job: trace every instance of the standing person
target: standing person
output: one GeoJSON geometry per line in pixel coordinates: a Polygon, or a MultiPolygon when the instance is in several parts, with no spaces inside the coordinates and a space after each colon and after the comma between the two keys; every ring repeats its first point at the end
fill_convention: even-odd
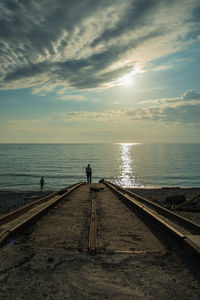
{"type": "Polygon", "coordinates": [[[88,166],[86,168],[87,182],[87,183],[91,183],[92,171],[91,166],[90,168],[90,164],[88,164],[88,166]]]}
{"type": "Polygon", "coordinates": [[[42,192],[44,184],[44,180],[43,175],[40,180],[40,189],[42,192]]]}

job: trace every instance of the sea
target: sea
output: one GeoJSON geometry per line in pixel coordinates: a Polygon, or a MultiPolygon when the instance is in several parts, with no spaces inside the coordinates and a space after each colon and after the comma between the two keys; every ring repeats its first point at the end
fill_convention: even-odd
{"type": "Polygon", "coordinates": [[[46,184],[44,186],[45,190],[58,190],[75,183],[86,180],[85,168],[90,164],[92,171],[92,182],[97,182],[102,179],[104,179],[125,187],[144,187],[148,188],[153,187],[200,187],[200,144],[150,144],[128,143],[98,144],[74,144],[0,144],[0,191],[37,191],[40,187],[39,183],[42,175],[46,184]]]}

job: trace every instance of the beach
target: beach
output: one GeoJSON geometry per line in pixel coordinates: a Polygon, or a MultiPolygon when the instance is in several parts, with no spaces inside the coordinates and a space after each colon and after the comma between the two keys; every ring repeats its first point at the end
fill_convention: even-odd
{"type": "MultiPolygon", "coordinates": [[[[165,201],[167,197],[171,196],[180,195],[184,195],[186,199],[186,200],[190,200],[196,196],[200,194],[200,187],[196,187],[194,188],[192,187],[188,188],[172,187],[174,188],[164,187],[162,188],[153,188],[149,189],[145,188],[141,188],[127,189],[145,198],[162,205],[165,201]]],[[[193,211],[188,212],[183,210],[181,211],[173,211],[178,214],[179,214],[184,217],[187,218],[192,221],[197,223],[200,224],[200,213],[199,211],[195,212],[193,211]]],[[[200,208],[200,200],[199,198],[197,205],[198,208],[200,208]]]]}
{"type": "Polygon", "coordinates": [[[0,191],[0,215],[6,214],[23,206],[28,204],[53,192],[53,191],[48,190],[50,191],[0,191]]]}

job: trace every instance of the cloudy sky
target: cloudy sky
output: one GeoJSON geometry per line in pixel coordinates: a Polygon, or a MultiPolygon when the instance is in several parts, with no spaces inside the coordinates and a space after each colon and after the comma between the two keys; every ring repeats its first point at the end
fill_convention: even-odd
{"type": "Polygon", "coordinates": [[[58,0],[0,0],[0,142],[23,142],[69,143],[74,142],[173,142],[200,143],[200,4],[198,0],[58,0]]]}

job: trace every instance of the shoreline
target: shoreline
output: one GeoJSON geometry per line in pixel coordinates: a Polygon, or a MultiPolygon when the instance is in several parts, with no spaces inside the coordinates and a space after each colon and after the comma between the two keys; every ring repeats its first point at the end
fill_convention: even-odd
{"type": "MultiPolygon", "coordinates": [[[[161,190],[200,190],[200,185],[198,186],[120,186],[123,188],[131,191],[142,190],[152,191],[161,190]]],[[[45,189],[41,192],[40,189],[32,189],[28,190],[24,189],[0,189],[0,194],[7,193],[25,193],[29,194],[33,193],[52,193],[63,189],[68,187],[68,185],[64,186],[63,186],[57,189],[45,189]]],[[[92,184],[98,184],[98,182],[92,182],[92,184]]],[[[70,184],[69,186],[71,186],[70,184]]]]}
{"type": "MultiPolygon", "coordinates": [[[[187,186],[176,186],[178,185],[170,186],[167,185],[163,186],[164,185],[158,186],[154,185],[144,186],[125,186],[119,185],[114,182],[113,183],[115,184],[122,187],[122,188],[130,190],[147,190],[174,189],[199,189],[200,191],[200,185],[196,186],[191,186],[193,185],[187,186]]],[[[41,192],[39,188],[33,189],[35,188],[29,189],[8,189],[5,188],[1,189],[0,187],[0,193],[37,193],[41,192]]],[[[43,192],[52,192],[58,191],[69,186],[71,186],[71,184],[69,185],[61,186],[55,189],[56,188],[49,189],[51,188],[44,189],[43,192]]],[[[98,184],[99,181],[95,182],[92,182],[92,184],[98,184]]],[[[83,180],[82,182],[84,182],[83,180]]]]}
{"type": "MultiPolygon", "coordinates": [[[[33,191],[0,191],[0,215],[6,214],[21,207],[30,203],[51,193],[55,192],[55,190],[33,191]]],[[[167,196],[174,195],[181,195],[179,194],[185,195],[187,200],[191,199],[200,193],[200,187],[160,187],[162,188],[157,187],[147,188],[135,187],[126,189],[152,201],[158,202],[162,203],[166,198],[167,196]]]]}

